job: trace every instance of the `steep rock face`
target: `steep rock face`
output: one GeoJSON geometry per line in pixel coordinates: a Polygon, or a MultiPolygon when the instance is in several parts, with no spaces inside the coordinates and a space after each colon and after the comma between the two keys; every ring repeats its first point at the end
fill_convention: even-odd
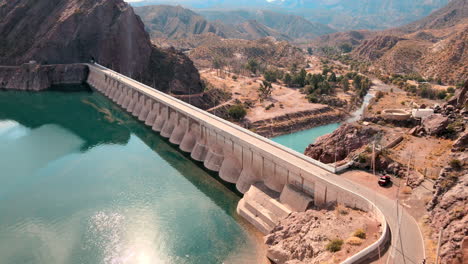
{"type": "Polygon", "coordinates": [[[466,193],[468,186],[468,177],[466,165],[460,172],[456,173],[447,169],[442,171],[434,187],[435,191],[434,197],[427,207],[430,212],[431,224],[434,230],[434,239],[438,239],[438,231],[443,230],[440,249],[441,263],[455,264],[459,264],[463,263],[462,248],[461,250],[462,241],[468,234],[468,199],[466,193]]]}
{"type": "Polygon", "coordinates": [[[58,65],[52,65],[42,66],[35,64],[25,64],[19,67],[13,66],[0,66],[0,89],[14,89],[38,91],[47,89],[52,86],[57,85],[70,85],[81,84],[85,82],[87,78],[89,69],[84,65],[80,64],[58,65]]]}
{"type": "Polygon", "coordinates": [[[183,55],[172,50],[168,51],[159,50],[152,45],[141,21],[134,13],[132,8],[122,0],[50,0],[46,1],[24,0],[0,0],[0,33],[2,37],[0,41],[0,65],[18,65],[33,60],[43,64],[58,64],[87,62],[93,57],[101,64],[148,84],[153,84],[158,89],[170,92],[174,89],[178,92],[182,91],[181,82],[185,87],[185,93],[202,91],[198,73],[189,60],[183,55]],[[180,72],[188,72],[185,76],[177,76],[180,72]]]}
{"type": "Polygon", "coordinates": [[[346,158],[348,154],[358,149],[372,141],[374,135],[378,133],[378,131],[372,128],[353,124],[344,124],[332,133],[319,137],[314,144],[310,144],[306,149],[304,154],[307,156],[325,163],[332,163],[336,161],[340,161],[346,158]]]}

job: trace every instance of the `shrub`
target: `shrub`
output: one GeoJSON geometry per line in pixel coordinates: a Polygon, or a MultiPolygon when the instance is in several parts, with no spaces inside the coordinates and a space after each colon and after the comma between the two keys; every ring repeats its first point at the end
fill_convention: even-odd
{"type": "Polygon", "coordinates": [[[438,91],[437,94],[438,99],[442,99],[441,100],[445,98],[446,98],[447,94],[447,92],[442,90],[440,91],[438,91]]]}
{"type": "Polygon", "coordinates": [[[368,158],[368,157],[365,153],[361,153],[360,155],[359,153],[358,159],[359,163],[366,163],[366,162],[368,158]]]}
{"type": "Polygon", "coordinates": [[[343,244],[344,243],[342,239],[333,239],[326,245],[326,249],[331,252],[335,252],[340,251],[343,244]]]}
{"type": "Polygon", "coordinates": [[[451,94],[455,93],[455,88],[453,87],[448,87],[447,90],[447,92],[451,94]]]}
{"type": "Polygon", "coordinates": [[[228,109],[228,113],[231,118],[238,120],[242,119],[246,116],[247,112],[246,110],[242,104],[237,104],[232,106],[228,109]]]}
{"type": "Polygon", "coordinates": [[[361,239],[365,239],[366,237],[366,232],[362,229],[357,229],[353,234],[353,236],[361,239]]]}
{"type": "Polygon", "coordinates": [[[385,94],[381,91],[379,91],[377,92],[375,98],[376,96],[376,100],[379,100],[384,97],[385,94]]]}
{"type": "Polygon", "coordinates": [[[453,159],[450,161],[450,165],[453,169],[457,170],[460,170],[462,167],[461,161],[457,159],[453,159]]]}
{"type": "Polygon", "coordinates": [[[264,109],[268,111],[270,109],[276,106],[272,103],[272,104],[269,105],[264,109]]]}
{"type": "Polygon", "coordinates": [[[235,75],[233,75],[232,78],[234,81],[237,81],[238,77],[235,75]]]}
{"type": "Polygon", "coordinates": [[[363,242],[363,240],[361,238],[357,237],[351,237],[346,240],[346,242],[347,244],[357,246],[362,244],[363,242]]]}
{"type": "Polygon", "coordinates": [[[340,215],[347,215],[349,212],[347,208],[343,205],[342,204],[338,204],[335,208],[335,212],[340,215]]]}

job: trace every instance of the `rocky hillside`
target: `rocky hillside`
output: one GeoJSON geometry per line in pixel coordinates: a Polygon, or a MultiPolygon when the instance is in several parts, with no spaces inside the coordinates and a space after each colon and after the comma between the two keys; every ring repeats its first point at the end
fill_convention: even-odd
{"type": "MultiPolygon", "coordinates": [[[[460,133],[453,144],[450,164],[441,171],[437,180],[434,186],[434,194],[432,200],[428,203],[427,208],[429,215],[430,224],[434,231],[432,235],[435,242],[439,237],[439,232],[442,231],[441,244],[440,251],[441,263],[459,264],[466,263],[467,256],[468,230],[468,197],[467,193],[468,183],[468,128],[465,127],[465,131],[460,133]]],[[[468,89],[468,83],[466,83],[463,89],[459,89],[454,97],[446,103],[445,108],[450,108],[458,114],[464,115],[465,121],[467,117],[468,89]]]]}
{"type": "Polygon", "coordinates": [[[162,38],[177,39],[181,39],[206,33],[213,33],[221,37],[226,38],[257,39],[264,37],[271,36],[283,40],[289,39],[289,37],[274,30],[253,20],[249,20],[236,24],[225,24],[219,21],[208,22],[204,17],[190,10],[180,6],[160,5],[151,6],[136,7],[135,11],[142,19],[153,39],[162,38]]]}
{"type": "Polygon", "coordinates": [[[353,56],[357,59],[372,62],[375,69],[384,73],[393,74],[393,73],[404,74],[418,73],[427,78],[439,79],[452,85],[468,78],[468,46],[468,0],[453,0],[448,6],[419,21],[403,27],[381,32],[375,36],[363,41],[353,52],[353,56]]]}
{"type": "Polygon", "coordinates": [[[86,62],[93,57],[100,63],[136,79],[155,86],[158,89],[176,94],[197,93],[202,91],[199,75],[192,63],[186,56],[173,50],[161,50],[152,45],[141,21],[130,6],[122,0],[49,0],[45,1],[27,0],[0,0],[0,51],[0,65],[18,65],[31,60],[35,60],[43,64],[56,64],[86,62]]]}
{"type": "Polygon", "coordinates": [[[285,41],[280,41],[270,38],[265,38],[257,40],[227,39],[214,38],[210,41],[201,41],[199,46],[189,52],[190,58],[200,67],[212,67],[215,60],[219,60],[223,65],[232,70],[236,71],[241,70],[245,70],[245,65],[249,59],[255,59],[260,63],[280,67],[288,67],[293,64],[304,67],[306,62],[303,51],[293,46],[285,41]]]}

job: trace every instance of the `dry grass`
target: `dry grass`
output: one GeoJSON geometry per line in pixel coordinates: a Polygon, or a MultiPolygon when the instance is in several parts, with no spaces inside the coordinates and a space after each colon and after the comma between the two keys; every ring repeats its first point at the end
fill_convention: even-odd
{"type": "Polygon", "coordinates": [[[412,192],[412,188],[408,186],[404,186],[402,190],[402,193],[405,194],[411,194],[412,192]]]}
{"type": "Polygon", "coordinates": [[[341,215],[345,215],[349,214],[349,209],[344,206],[345,205],[339,204],[335,207],[335,212],[337,216],[341,215]]]}
{"type": "Polygon", "coordinates": [[[348,238],[346,241],[346,243],[350,245],[357,246],[361,245],[363,243],[363,239],[362,239],[358,237],[353,237],[355,236],[348,238]]]}

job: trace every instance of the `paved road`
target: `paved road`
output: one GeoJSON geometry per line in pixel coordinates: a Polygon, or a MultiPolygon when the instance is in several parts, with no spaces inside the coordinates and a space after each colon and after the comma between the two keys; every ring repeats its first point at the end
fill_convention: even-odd
{"type": "Polygon", "coordinates": [[[397,206],[396,201],[378,193],[378,186],[373,190],[358,184],[338,175],[330,174],[329,179],[332,182],[347,189],[351,190],[365,197],[374,203],[382,212],[385,216],[391,230],[392,242],[389,251],[391,261],[381,263],[410,264],[421,264],[425,256],[423,239],[418,225],[412,216],[400,205],[397,206]],[[397,229],[399,225],[401,229],[397,229]]]}
{"type": "MultiPolygon", "coordinates": [[[[117,75],[111,70],[98,68],[109,75],[118,76],[120,81],[124,82],[161,101],[166,102],[179,111],[184,112],[193,118],[207,123],[240,139],[241,140],[259,148],[284,161],[285,164],[293,164],[314,175],[336,185],[359,194],[373,202],[382,212],[385,216],[391,230],[392,241],[390,251],[390,256],[395,264],[420,264],[424,258],[424,246],[422,237],[416,222],[401,206],[397,206],[395,201],[384,196],[378,194],[376,190],[372,190],[357,184],[335,174],[331,173],[320,167],[312,163],[309,158],[302,155],[298,155],[287,150],[272,141],[266,140],[250,132],[241,129],[229,123],[211,116],[200,110],[195,109],[169,96],[162,94],[135,81],[127,77],[121,75],[117,75]]],[[[91,68],[96,66],[89,65],[91,68]]]]}

